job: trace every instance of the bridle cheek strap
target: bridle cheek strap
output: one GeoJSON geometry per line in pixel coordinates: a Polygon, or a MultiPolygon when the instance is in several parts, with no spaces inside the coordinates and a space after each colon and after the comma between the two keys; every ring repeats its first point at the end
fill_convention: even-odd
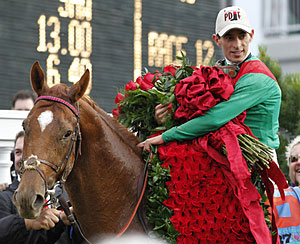
{"type": "Polygon", "coordinates": [[[75,129],[72,135],[71,142],[71,143],[68,150],[64,160],[62,164],[61,169],[63,170],[62,174],[60,178],[60,182],[63,184],[65,183],[69,175],[73,168],[74,164],[78,157],[78,155],[81,155],[81,135],[79,123],[77,123],[75,127],[75,129]],[[69,159],[71,155],[72,151],[75,159],[71,162],[69,159]]]}

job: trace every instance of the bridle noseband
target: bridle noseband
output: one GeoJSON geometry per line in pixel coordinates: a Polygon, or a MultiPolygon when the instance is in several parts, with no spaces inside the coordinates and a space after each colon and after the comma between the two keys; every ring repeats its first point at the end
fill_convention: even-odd
{"type": "Polygon", "coordinates": [[[70,173],[77,158],[81,153],[81,136],[79,122],[79,111],[78,113],[79,106],[77,102],[77,109],[72,105],[68,102],[60,98],[55,97],[51,96],[39,96],[35,101],[35,105],[38,101],[45,100],[52,101],[60,103],[64,105],[70,109],[76,117],[77,121],[73,132],[71,137],[71,141],[68,150],[64,159],[62,163],[59,167],[54,164],[42,159],[39,159],[36,155],[32,155],[26,159],[21,161],[20,170],[20,176],[27,170],[35,170],[39,173],[43,180],[45,185],[45,194],[47,194],[48,189],[48,185],[45,176],[43,172],[39,167],[40,163],[49,166],[53,170],[60,176],[59,180],[60,184],[64,184],[66,182],[67,178],[70,173]],[[74,154],[75,156],[74,160],[71,164],[69,160],[71,153],[75,150],[74,154]]]}

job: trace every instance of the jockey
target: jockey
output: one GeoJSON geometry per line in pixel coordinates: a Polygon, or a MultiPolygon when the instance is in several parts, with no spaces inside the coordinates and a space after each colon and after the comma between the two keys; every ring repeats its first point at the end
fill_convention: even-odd
{"type": "MultiPolygon", "coordinates": [[[[252,29],[245,11],[239,7],[233,6],[221,10],[218,15],[216,21],[216,32],[212,37],[218,47],[222,48],[225,58],[221,63],[225,65],[233,65],[237,67],[237,73],[234,78],[236,83],[234,91],[228,101],[221,102],[208,111],[205,115],[195,118],[177,127],[173,127],[161,135],[148,139],[138,145],[148,151],[151,144],[161,144],[176,140],[180,141],[193,139],[206,134],[219,128],[246,110],[247,114],[244,123],[249,126],[253,134],[263,143],[274,149],[279,148],[279,139],[278,134],[279,122],[278,122],[281,100],[281,90],[274,76],[268,68],[258,58],[251,54],[249,47],[254,35],[254,29],[252,29]]],[[[156,112],[157,121],[162,121],[163,117],[166,113],[167,109],[167,105],[158,105],[156,112]]],[[[276,163],[276,156],[274,160],[276,163]]]]}

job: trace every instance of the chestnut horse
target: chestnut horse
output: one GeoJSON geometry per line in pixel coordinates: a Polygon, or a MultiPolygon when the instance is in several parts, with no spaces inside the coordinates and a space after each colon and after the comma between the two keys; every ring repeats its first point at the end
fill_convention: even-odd
{"type": "MultiPolygon", "coordinates": [[[[25,133],[23,158],[25,167],[19,186],[14,196],[14,202],[23,218],[34,218],[38,216],[43,207],[47,190],[52,188],[57,180],[66,180],[65,187],[77,219],[86,238],[91,241],[104,234],[118,234],[126,224],[136,206],[138,179],[143,173],[144,164],[140,151],[135,147],[138,142],[136,137],[99,107],[89,98],[84,94],[88,86],[90,77],[88,69],[83,75],[79,81],[71,87],[62,84],[58,84],[50,88],[46,85],[44,73],[37,61],[31,68],[31,85],[39,98],[23,123],[25,133]],[[79,136],[83,139],[78,143],[79,136]]],[[[138,232],[143,230],[136,215],[127,230],[138,232]]]]}

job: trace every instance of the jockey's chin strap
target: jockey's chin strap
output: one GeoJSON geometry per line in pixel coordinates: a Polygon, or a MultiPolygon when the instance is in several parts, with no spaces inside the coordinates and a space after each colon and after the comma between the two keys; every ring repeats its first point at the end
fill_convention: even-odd
{"type": "Polygon", "coordinates": [[[40,163],[48,166],[55,171],[59,178],[60,184],[64,184],[66,181],[74,165],[74,164],[78,157],[78,155],[81,155],[81,136],[79,122],[79,106],[78,101],[76,105],[77,109],[72,105],[63,99],[51,96],[39,96],[35,101],[35,105],[38,101],[45,100],[52,101],[60,103],[64,105],[70,109],[76,117],[77,121],[73,132],[71,137],[71,141],[68,149],[64,159],[60,166],[54,164],[42,159],[39,159],[37,155],[32,155],[25,159],[20,162],[20,176],[27,170],[36,170],[40,175],[44,182],[45,186],[45,193],[47,196],[48,190],[48,185],[45,176],[43,172],[39,167],[40,163]],[[73,151],[74,157],[73,162],[70,162],[70,157],[73,151]]]}

